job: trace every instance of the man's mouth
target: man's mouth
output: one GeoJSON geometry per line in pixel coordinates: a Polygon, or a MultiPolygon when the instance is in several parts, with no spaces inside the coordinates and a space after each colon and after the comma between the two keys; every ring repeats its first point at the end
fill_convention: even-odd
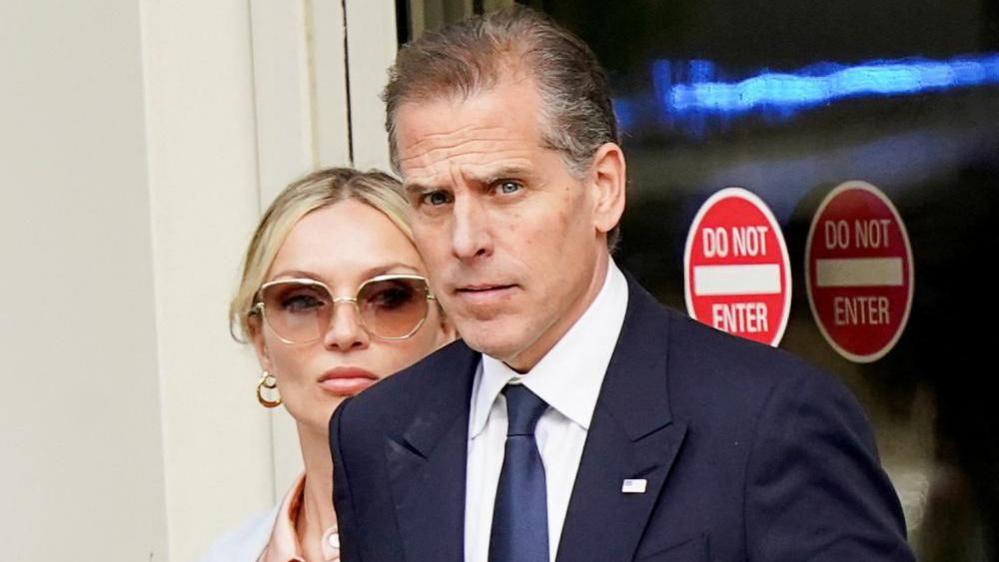
{"type": "Polygon", "coordinates": [[[484,302],[506,297],[512,294],[517,287],[515,284],[473,284],[458,287],[455,291],[456,295],[460,298],[472,302],[484,302]]]}
{"type": "Polygon", "coordinates": [[[506,284],[477,284],[473,285],[468,285],[462,286],[457,289],[458,292],[483,292],[506,289],[514,287],[514,285],[506,284]]]}

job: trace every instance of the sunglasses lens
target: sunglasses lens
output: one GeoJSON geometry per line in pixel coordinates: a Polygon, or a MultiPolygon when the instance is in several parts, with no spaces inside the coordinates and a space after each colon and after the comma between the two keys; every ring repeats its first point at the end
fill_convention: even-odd
{"type": "Polygon", "coordinates": [[[329,294],[323,287],[293,281],[270,284],[261,291],[261,299],[264,305],[264,314],[266,322],[275,333],[283,339],[291,342],[300,343],[314,341],[320,338],[329,324],[332,308],[332,300],[329,294]]]}
{"type": "Polygon", "coordinates": [[[362,288],[357,298],[359,311],[365,325],[373,335],[383,338],[405,338],[413,334],[422,324],[427,316],[429,308],[427,284],[421,279],[392,278],[367,283],[362,288]]]}

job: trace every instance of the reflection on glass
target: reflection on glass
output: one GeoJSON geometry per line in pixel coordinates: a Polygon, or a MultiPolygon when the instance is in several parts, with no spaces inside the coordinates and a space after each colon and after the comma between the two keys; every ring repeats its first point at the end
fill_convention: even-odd
{"type": "Polygon", "coordinates": [[[650,125],[645,119],[652,117],[662,126],[674,127],[695,135],[704,134],[703,119],[709,116],[731,119],[747,113],[756,112],[778,121],[786,120],[799,111],[846,99],[911,95],[988,85],[999,84],[999,53],[958,57],[945,61],[936,61],[919,58],[868,62],[851,66],[829,62],[820,62],[788,73],[760,72],[739,81],[725,81],[726,74],[714,62],[706,60],[656,60],[651,63],[651,95],[630,98],[620,97],[613,101],[623,130],[650,125]]]}

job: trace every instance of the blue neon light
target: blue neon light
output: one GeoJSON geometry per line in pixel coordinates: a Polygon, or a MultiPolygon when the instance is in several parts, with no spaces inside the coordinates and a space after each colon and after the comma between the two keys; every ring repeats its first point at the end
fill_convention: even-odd
{"type": "Polygon", "coordinates": [[[763,73],[738,82],[715,81],[716,67],[709,61],[658,61],[653,64],[653,87],[658,105],[667,118],[682,117],[686,114],[738,114],[761,108],[790,112],[843,99],[873,96],[894,96],[999,83],[999,53],[984,56],[955,58],[948,61],[934,61],[923,59],[908,59],[870,62],[855,66],[821,63],[790,73],[763,73]],[[685,75],[682,80],[677,80],[677,74],[685,75]]]}

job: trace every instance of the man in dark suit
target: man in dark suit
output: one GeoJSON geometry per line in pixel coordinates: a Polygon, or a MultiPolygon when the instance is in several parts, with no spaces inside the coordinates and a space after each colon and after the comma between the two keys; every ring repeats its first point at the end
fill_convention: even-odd
{"type": "Polygon", "coordinates": [[[780,351],[729,337],[661,307],[645,290],[616,267],[611,254],[625,201],[626,163],[619,145],[606,77],[587,45],[535,11],[517,9],[471,19],[402,48],[385,94],[394,165],[402,175],[413,210],[413,234],[428,266],[433,292],[464,338],[340,406],[331,422],[335,500],[345,561],[477,562],[592,561],[911,561],[898,499],[879,465],[865,417],[849,393],[830,377],[780,351]]]}

